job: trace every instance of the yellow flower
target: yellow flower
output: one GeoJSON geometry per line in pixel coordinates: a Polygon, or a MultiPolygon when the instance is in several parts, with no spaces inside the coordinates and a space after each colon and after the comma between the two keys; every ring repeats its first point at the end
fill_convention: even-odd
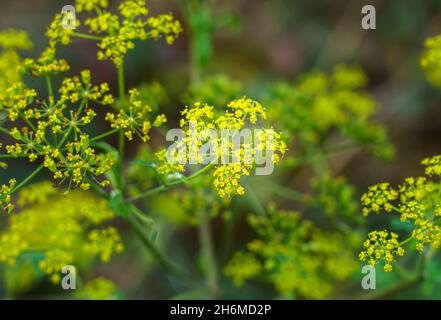
{"type": "Polygon", "coordinates": [[[21,209],[20,214],[11,216],[7,229],[3,230],[0,236],[0,263],[8,265],[17,265],[30,257],[26,252],[38,252],[38,268],[54,282],[59,282],[62,267],[66,265],[74,265],[78,268],[87,267],[95,257],[100,257],[103,262],[107,263],[113,254],[123,251],[123,245],[117,231],[114,227],[100,228],[101,224],[109,221],[115,217],[114,213],[109,209],[106,201],[98,198],[87,192],[75,191],[66,196],[60,194],[50,182],[44,182],[26,187],[20,191],[17,202],[21,209]]]}

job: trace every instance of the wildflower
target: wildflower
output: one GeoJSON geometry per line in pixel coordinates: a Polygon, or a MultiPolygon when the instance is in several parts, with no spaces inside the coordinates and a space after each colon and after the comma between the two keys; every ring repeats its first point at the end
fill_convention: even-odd
{"type": "MultiPolygon", "coordinates": [[[[96,177],[102,175],[111,170],[114,163],[113,155],[107,154],[96,154],[94,149],[90,147],[89,136],[82,134],[79,141],[66,144],[67,153],[63,155],[55,150],[55,151],[47,149],[45,157],[44,164],[48,169],[54,173],[54,179],[59,180],[61,185],[67,178],[69,181],[69,186],[73,185],[79,187],[84,190],[88,190],[90,187],[90,179],[96,181],[96,177]]],[[[105,180],[99,183],[104,186],[109,182],[105,180]]]]}
{"type": "MultiPolygon", "coordinates": [[[[101,38],[98,43],[99,50],[97,54],[98,60],[112,60],[117,67],[121,65],[127,52],[135,47],[135,40],[145,40],[149,38],[156,39],[163,37],[168,44],[172,44],[182,31],[179,21],[175,20],[171,14],[167,14],[148,17],[149,12],[144,0],[125,0],[120,3],[118,7],[118,14],[113,14],[107,11],[108,4],[108,0],[96,0],[89,2],[82,0],[77,0],[76,7],[78,12],[87,11],[95,11],[96,15],[85,20],[84,25],[88,27],[90,34],[95,34],[101,38]]],[[[58,43],[66,45],[71,42],[72,35],[74,35],[73,30],[63,31],[59,28],[61,24],[61,16],[57,15],[48,31],[48,35],[52,48],[58,43]]]]}
{"type": "Polygon", "coordinates": [[[388,159],[393,155],[393,149],[388,140],[385,130],[371,119],[373,114],[378,107],[376,102],[365,90],[367,78],[364,72],[357,66],[343,65],[338,65],[329,73],[318,71],[311,72],[300,76],[297,82],[293,84],[284,82],[273,84],[263,102],[272,106],[268,115],[270,121],[279,129],[288,133],[293,143],[298,143],[301,150],[320,149],[322,143],[330,134],[335,133],[343,139],[355,144],[359,144],[375,155],[388,159]]]}
{"type": "Polygon", "coordinates": [[[370,212],[379,213],[383,209],[387,212],[391,212],[393,208],[392,201],[396,200],[398,196],[397,191],[390,187],[389,183],[382,183],[369,187],[368,192],[364,194],[361,199],[362,204],[366,207],[363,208],[363,215],[367,216],[370,212]]]}
{"type": "Polygon", "coordinates": [[[100,257],[103,262],[107,263],[112,255],[121,251],[123,247],[121,240],[116,230],[112,227],[101,228],[100,225],[114,218],[114,213],[109,209],[106,201],[98,198],[89,193],[75,191],[66,196],[60,195],[50,182],[43,182],[26,187],[19,192],[17,203],[22,209],[19,215],[11,216],[8,228],[4,230],[0,236],[0,263],[8,265],[18,265],[29,258],[24,254],[30,251],[39,252],[37,263],[38,268],[55,283],[60,282],[60,273],[63,266],[73,264],[79,268],[85,267],[96,257],[100,257]]]}
{"type": "Polygon", "coordinates": [[[149,31],[149,35],[156,40],[162,37],[164,37],[169,45],[173,44],[179,35],[183,31],[179,21],[173,19],[173,16],[170,14],[165,14],[154,17],[150,17],[147,21],[147,25],[152,29],[149,31]]]}
{"type": "Polygon", "coordinates": [[[9,213],[12,212],[15,206],[11,203],[11,194],[16,184],[17,183],[15,179],[10,179],[8,184],[4,184],[0,186],[0,206],[2,206],[5,211],[9,213]]]}
{"type": "Polygon", "coordinates": [[[430,83],[436,87],[439,87],[441,84],[441,65],[439,59],[441,52],[441,34],[436,36],[427,38],[424,43],[424,49],[420,60],[420,64],[422,68],[425,73],[427,79],[430,83]]]}
{"type": "Polygon", "coordinates": [[[95,279],[86,283],[84,289],[79,292],[78,295],[80,298],[84,298],[92,300],[107,300],[116,298],[117,289],[114,283],[110,280],[106,279],[102,277],[99,277],[95,279]]]}
{"type": "MultiPolygon", "coordinates": [[[[63,18],[73,18],[71,17],[65,16],[72,13],[67,12],[63,14],[57,14],[50,25],[47,30],[46,35],[49,40],[49,45],[51,46],[47,49],[54,52],[57,44],[67,45],[72,42],[72,37],[74,32],[73,28],[63,28],[63,18]]],[[[80,25],[80,21],[75,17],[75,27],[78,27],[80,25]]]]}
{"type": "Polygon", "coordinates": [[[33,45],[29,38],[27,33],[25,31],[13,29],[8,29],[10,30],[5,30],[1,32],[0,33],[0,47],[4,48],[5,49],[22,49],[27,50],[32,49],[33,45]]]}
{"type": "MultiPolygon", "coordinates": [[[[421,161],[425,168],[425,172],[428,177],[406,178],[402,184],[396,189],[391,188],[388,183],[379,184],[369,188],[369,190],[362,198],[362,203],[365,207],[362,212],[366,215],[371,211],[378,213],[382,210],[389,212],[394,211],[398,213],[401,221],[407,223],[412,224],[412,230],[409,237],[405,242],[412,241],[416,243],[416,249],[421,252],[428,245],[438,249],[441,245],[441,227],[439,223],[440,210],[438,204],[441,185],[430,181],[430,176],[437,175],[440,156],[435,156],[421,161]],[[393,200],[396,204],[392,204],[393,200]]],[[[381,260],[385,261],[384,271],[391,271],[395,257],[404,255],[404,249],[398,243],[396,233],[385,231],[376,231],[369,234],[369,238],[365,243],[365,249],[360,254],[360,260],[369,260],[372,266],[381,260]]]]}
{"type": "Polygon", "coordinates": [[[233,278],[234,283],[239,286],[249,279],[256,278],[265,280],[274,285],[278,292],[288,295],[294,293],[306,298],[320,299],[326,297],[332,290],[334,280],[347,278],[356,268],[353,259],[345,241],[341,234],[324,232],[316,227],[309,221],[301,221],[298,213],[279,210],[271,206],[267,216],[253,215],[249,216],[249,222],[257,234],[258,238],[248,243],[246,251],[241,251],[235,254],[224,270],[225,274],[233,278]]]}
{"type": "Polygon", "coordinates": [[[425,173],[430,176],[435,175],[441,176],[441,155],[438,155],[431,158],[427,158],[425,159],[421,162],[424,167],[425,165],[425,173]]]}
{"type": "Polygon", "coordinates": [[[77,12],[88,11],[92,11],[96,9],[100,10],[102,9],[106,9],[108,6],[108,0],[76,0],[76,3],[75,7],[77,11],[77,12]]]}
{"type": "Polygon", "coordinates": [[[72,78],[65,78],[62,83],[62,85],[59,90],[60,95],[60,99],[59,103],[63,104],[67,102],[76,103],[81,100],[86,99],[89,101],[94,101],[104,105],[112,104],[114,100],[112,96],[109,92],[110,91],[109,87],[107,83],[102,83],[98,86],[99,85],[92,85],[91,80],[91,75],[90,70],[83,70],[80,74],[80,76],[76,76],[72,78]]]}
{"type": "Polygon", "coordinates": [[[274,163],[279,162],[286,152],[286,144],[283,140],[280,133],[274,132],[271,138],[267,138],[269,130],[261,129],[255,136],[254,147],[246,143],[234,147],[230,137],[220,134],[228,130],[235,132],[244,129],[249,124],[257,124],[259,119],[266,119],[266,111],[260,103],[245,97],[227,103],[226,109],[222,112],[217,111],[214,107],[204,103],[196,102],[192,108],[187,107],[181,112],[182,116],[180,123],[184,137],[176,143],[176,147],[171,150],[160,150],[157,154],[158,159],[163,163],[158,169],[160,173],[165,175],[175,172],[181,172],[185,170],[184,164],[188,163],[195,164],[206,164],[207,158],[211,164],[218,164],[213,174],[214,178],[213,184],[221,198],[228,198],[236,194],[242,195],[246,192],[239,182],[241,177],[249,175],[250,171],[256,164],[256,154],[263,153],[264,149],[271,154],[271,159],[266,159],[274,163]],[[237,159],[233,163],[229,163],[223,159],[231,156],[237,159]],[[208,139],[209,148],[203,145],[208,139]],[[170,158],[174,159],[170,164],[170,158]]]}
{"type": "Polygon", "coordinates": [[[363,261],[368,260],[370,265],[375,266],[378,262],[383,260],[385,262],[384,269],[387,273],[388,272],[392,271],[392,262],[394,262],[396,256],[403,256],[405,252],[398,242],[398,235],[392,232],[390,233],[385,230],[383,231],[373,231],[369,233],[368,238],[364,243],[364,249],[359,255],[360,260],[363,261]]]}
{"type": "MultiPolygon", "coordinates": [[[[128,140],[132,140],[135,133],[143,142],[147,142],[149,139],[149,133],[152,126],[151,122],[148,120],[151,110],[150,106],[142,102],[139,98],[140,95],[138,90],[134,89],[129,91],[130,98],[128,107],[121,109],[117,115],[113,113],[108,113],[106,116],[106,120],[111,123],[111,128],[122,129],[128,140]]],[[[154,122],[154,126],[158,126],[166,121],[165,115],[160,115],[154,122]]]]}
{"type": "Polygon", "coordinates": [[[63,59],[59,60],[56,59],[56,49],[52,47],[48,47],[41,55],[37,60],[33,59],[25,59],[23,63],[23,68],[27,71],[33,76],[39,76],[52,75],[61,73],[66,72],[70,70],[70,66],[68,65],[67,61],[63,59]]]}

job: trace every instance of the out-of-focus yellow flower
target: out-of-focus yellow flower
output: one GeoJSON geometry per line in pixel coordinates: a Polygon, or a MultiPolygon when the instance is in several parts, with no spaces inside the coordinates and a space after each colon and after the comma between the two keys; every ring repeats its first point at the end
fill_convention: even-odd
{"type": "Polygon", "coordinates": [[[40,270],[50,277],[51,281],[58,282],[60,278],[62,267],[66,265],[74,265],[79,268],[86,266],[96,257],[106,264],[114,254],[121,252],[124,248],[117,230],[112,226],[101,226],[115,217],[114,213],[109,209],[106,201],[99,199],[89,193],[75,191],[66,196],[60,195],[50,182],[41,182],[23,189],[19,194],[17,203],[21,210],[17,214],[10,217],[7,229],[0,234],[0,264],[13,265],[17,263],[19,257],[30,252],[37,252],[41,254],[41,258],[38,263],[40,270]]]}

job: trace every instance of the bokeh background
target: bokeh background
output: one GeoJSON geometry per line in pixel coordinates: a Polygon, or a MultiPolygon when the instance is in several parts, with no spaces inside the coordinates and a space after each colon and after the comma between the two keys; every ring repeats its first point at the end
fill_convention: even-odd
{"type": "MultiPolygon", "coordinates": [[[[290,1],[286,0],[233,0],[227,1],[208,1],[220,26],[214,33],[212,53],[203,72],[208,75],[222,73],[244,83],[244,93],[251,97],[259,96],[267,83],[276,80],[295,80],[298,75],[315,68],[329,70],[337,63],[356,63],[365,70],[369,79],[368,91],[379,101],[381,108],[376,116],[378,121],[386,127],[396,151],[394,158],[387,162],[373,158],[362,152],[355,152],[333,159],[333,164],[361,194],[369,185],[382,181],[398,183],[405,177],[422,174],[420,161],[425,157],[440,153],[441,121],[441,93],[427,83],[419,64],[424,39],[441,32],[441,0],[414,1],[410,0],[345,1],[339,0],[290,1]],[[361,6],[371,4],[376,7],[377,29],[364,31],[360,26],[361,6]]],[[[173,46],[151,41],[138,44],[137,49],[129,53],[126,67],[128,88],[157,80],[167,91],[169,98],[163,112],[174,122],[183,106],[182,93],[191,81],[191,37],[181,1],[149,0],[148,5],[152,13],[171,12],[183,23],[184,33],[173,46]]],[[[127,250],[108,265],[96,268],[91,272],[112,278],[127,298],[170,298],[182,292],[181,284],[166,275],[153,263],[150,255],[141,249],[134,236],[126,235],[127,250]]],[[[0,0],[0,29],[17,28],[28,31],[36,47],[26,55],[37,57],[47,44],[43,34],[48,23],[67,1],[32,0],[0,0]]],[[[97,81],[107,81],[116,92],[116,74],[111,62],[96,62],[96,44],[86,40],[76,40],[74,45],[63,48],[60,54],[72,64],[72,70],[91,69],[97,81]]],[[[196,265],[197,233],[192,227],[169,230],[164,226],[162,232],[172,234],[165,249],[170,257],[184,265],[196,265]]],[[[267,298],[275,294],[270,286],[250,286],[237,289],[225,278],[223,298],[267,298]]],[[[253,236],[245,221],[240,221],[229,240],[238,248],[253,236]]],[[[19,179],[24,177],[33,169],[25,161],[17,161],[9,170],[0,172],[2,182],[13,175],[19,179]]],[[[22,294],[26,297],[51,297],[56,296],[48,283],[43,282],[31,291],[22,294]]],[[[356,275],[336,297],[350,297],[361,293],[359,287],[360,275],[356,275]]],[[[401,292],[393,297],[423,298],[420,287],[401,292]]],[[[222,240],[219,235],[223,223],[214,221],[215,244],[222,240]]],[[[129,153],[132,157],[136,152],[136,145],[131,145],[129,153]]],[[[34,85],[44,90],[44,84],[35,80],[34,85]]],[[[121,222],[118,227],[124,231],[127,226],[121,222]]],[[[152,144],[160,144],[159,138],[154,138],[152,144]]],[[[2,216],[1,220],[5,224],[8,217],[2,216]]],[[[303,185],[300,179],[295,185],[303,185]]]]}

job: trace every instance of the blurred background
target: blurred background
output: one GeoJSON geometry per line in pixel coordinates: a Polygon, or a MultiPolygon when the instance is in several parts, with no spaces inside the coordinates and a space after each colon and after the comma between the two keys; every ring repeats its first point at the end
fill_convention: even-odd
{"type": "MultiPolygon", "coordinates": [[[[147,4],[152,13],[172,12],[182,23],[184,32],[172,47],[162,42],[147,41],[139,44],[128,55],[126,67],[128,88],[158,81],[168,93],[167,102],[161,108],[170,120],[170,125],[176,122],[184,104],[182,96],[188,86],[202,75],[225,74],[243,84],[243,94],[258,98],[269,82],[282,80],[293,81],[301,74],[314,69],[329,70],[338,63],[357,64],[364,69],[369,79],[367,91],[375,97],[381,107],[375,116],[377,121],[386,127],[390,139],[396,150],[395,155],[390,161],[383,161],[359,152],[333,159],[333,164],[356,190],[356,200],[369,185],[384,181],[400,183],[404,177],[423,174],[420,162],[423,158],[440,153],[441,121],[441,93],[427,83],[419,65],[424,39],[441,32],[441,0],[384,0],[370,1],[316,0],[312,1],[260,0],[205,1],[210,9],[208,19],[218,23],[213,29],[212,47],[206,48],[206,56],[195,72],[191,21],[188,17],[186,1],[148,0],[147,4]],[[361,9],[366,3],[376,7],[376,30],[363,30],[359,24],[362,18],[361,9]]],[[[126,235],[127,250],[107,265],[95,268],[91,273],[113,279],[125,298],[170,298],[182,292],[182,284],[164,274],[152,261],[150,254],[143,251],[134,236],[126,235]]],[[[53,17],[68,1],[32,0],[0,0],[0,29],[14,28],[27,30],[35,46],[26,56],[37,57],[48,44],[43,32],[53,17]]],[[[62,48],[59,55],[67,59],[74,70],[91,69],[96,82],[108,81],[116,93],[116,73],[111,61],[96,62],[96,44],[87,40],[75,40],[73,45],[62,48]]],[[[168,256],[182,265],[190,265],[198,258],[192,253],[197,247],[197,231],[190,227],[162,230],[163,234],[170,235],[166,248],[168,256]]],[[[275,295],[271,286],[262,284],[235,288],[229,279],[225,279],[222,298],[267,298],[275,295]]],[[[231,240],[239,250],[253,235],[245,220],[238,223],[231,240]]],[[[32,169],[25,161],[17,161],[9,170],[0,172],[2,182],[11,177],[24,178],[32,169]]],[[[358,292],[360,273],[356,272],[349,284],[345,284],[345,289],[337,290],[335,297],[350,297],[352,292],[358,292]]],[[[53,295],[47,283],[41,283],[38,288],[22,294],[27,297],[46,297],[38,292],[48,292],[47,296],[53,295]]],[[[400,293],[397,297],[423,297],[417,288],[400,293]]],[[[215,244],[219,245],[222,223],[214,220],[215,244]]],[[[130,144],[129,154],[134,157],[138,150],[136,144],[130,144]]],[[[44,83],[33,79],[33,85],[44,90],[44,83]]],[[[152,145],[161,145],[160,137],[154,137],[152,145]]],[[[118,226],[123,232],[127,227],[122,221],[118,226]]],[[[301,177],[295,185],[302,185],[301,177]]],[[[3,224],[7,218],[2,216],[3,224]]]]}

